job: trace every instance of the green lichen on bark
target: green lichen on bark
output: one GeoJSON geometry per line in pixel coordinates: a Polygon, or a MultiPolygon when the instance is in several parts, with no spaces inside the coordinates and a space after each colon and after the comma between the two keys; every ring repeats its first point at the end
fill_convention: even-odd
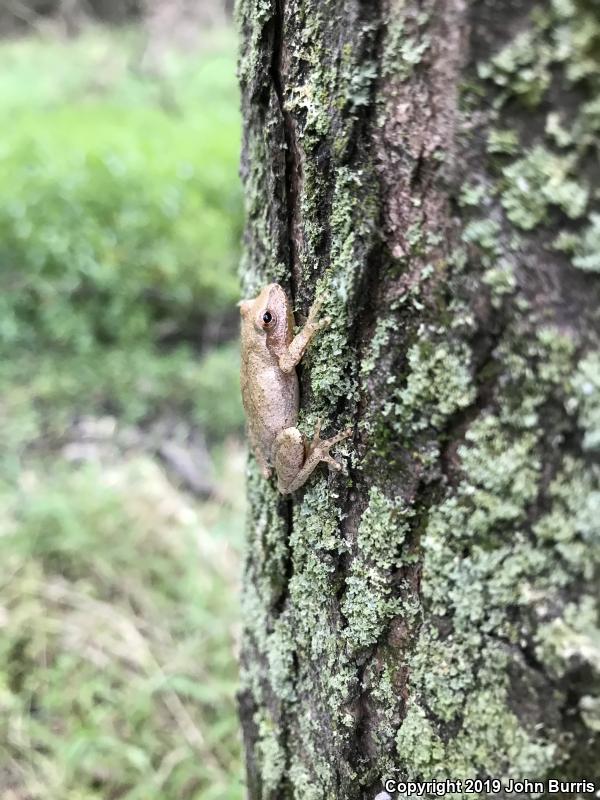
{"type": "MultiPolygon", "coordinates": [[[[505,390],[510,403],[477,419],[469,427],[459,452],[461,480],[454,491],[432,512],[423,541],[422,601],[429,612],[410,660],[413,685],[418,692],[420,714],[428,709],[427,730],[438,734],[437,757],[430,756],[429,767],[439,778],[468,773],[545,774],[555,768],[563,756],[557,744],[563,736],[565,721],[559,713],[550,713],[565,706],[568,688],[541,682],[535,669],[549,668],[537,643],[546,618],[560,619],[566,588],[592,581],[599,564],[598,523],[591,522],[597,503],[597,476],[580,460],[573,459],[566,471],[559,471],[545,493],[547,508],[531,527],[532,508],[539,504],[544,465],[542,443],[547,432],[539,412],[558,397],[567,405],[570,398],[565,388],[571,371],[572,345],[568,338],[546,330],[524,355],[521,344],[511,343],[512,364],[505,390]],[[510,699],[516,688],[510,679],[511,670],[519,672],[519,692],[528,695],[539,716],[519,718],[520,708],[510,699]],[[446,724],[462,721],[459,737],[448,741],[443,735],[446,724]],[[452,620],[452,642],[441,645],[439,629],[452,620]],[[564,502],[570,496],[579,507],[565,514],[564,502]]],[[[401,754],[410,774],[417,773],[421,757],[404,746],[401,754]]]]}
{"type": "Polygon", "coordinates": [[[248,217],[243,281],[247,294],[273,278],[285,283],[302,315],[316,294],[325,294],[332,324],[314,343],[303,363],[300,427],[309,435],[319,417],[327,430],[354,425],[354,439],[338,449],[350,474],[333,476],[320,469],[292,500],[281,498],[250,461],[241,700],[251,798],[360,799],[374,797],[392,772],[409,778],[588,776],[600,759],[600,679],[597,580],[600,569],[600,402],[597,253],[599,199],[592,181],[598,170],[600,25],[590,0],[546,0],[542,3],[448,3],[239,0],[237,13],[242,35],[240,71],[246,120],[243,165],[248,217]]]}

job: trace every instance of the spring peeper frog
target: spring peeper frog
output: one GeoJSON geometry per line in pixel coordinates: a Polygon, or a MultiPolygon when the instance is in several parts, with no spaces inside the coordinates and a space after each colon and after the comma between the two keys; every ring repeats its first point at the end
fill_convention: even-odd
{"type": "Polygon", "coordinates": [[[303,485],[320,462],[325,461],[339,471],[342,467],[329,453],[330,448],[351,434],[350,429],[322,441],[318,422],[312,441],[307,443],[297,427],[299,404],[299,388],[296,368],[313,336],[329,324],[329,319],[316,319],[323,301],[316,301],[310,309],[307,322],[294,337],[293,332],[294,321],[288,297],[280,285],[273,283],[266,286],[257,297],[239,302],[242,321],[241,342],[241,381],[242,397],[247,419],[250,445],[265,477],[270,477],[273,466],[276,472],[278,490],[283,494],[291,493],[303,485]]]}

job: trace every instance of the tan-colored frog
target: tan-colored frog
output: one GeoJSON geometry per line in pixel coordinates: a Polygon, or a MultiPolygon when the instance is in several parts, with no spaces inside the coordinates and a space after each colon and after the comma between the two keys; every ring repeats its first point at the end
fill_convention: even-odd
{"type": "Polygon", "coordinates": [[[256,298],[239,303],[242,320],[241,345],[241,379],[242,397],[247,419],[250,445],[265,477],[270,477],[273,466],[276,472],[278,490],[283,494],[291,493],[303,485],[319,463],[325,461],[339,471],[342,466],[328,453],[331,447],[351,435],[351,430],[344,431],[329,439],[320,440],[320,421],[311,442],[307,442],[296,426],[299,408],[299,389],[296,368],[313,336],[330,323],[328,318],[316,320],[323,300],[316,301],[310,309],[307,321],[295,337],[293,333],[294,321],[288,297],[280,285],[273,283],[265,287],[256,298]]]}

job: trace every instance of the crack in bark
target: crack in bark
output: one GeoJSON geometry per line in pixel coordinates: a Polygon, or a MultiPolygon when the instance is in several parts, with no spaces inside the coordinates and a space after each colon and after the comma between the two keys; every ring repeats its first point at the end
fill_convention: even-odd
{"type": "Polygon", "coordinates": [[[287,228],[287,251],[292,301],[296,296],[301,278],[301,267],[298,256],[298,235],[297,203],[301,176],[301,168],[293,118],[285,106],[284,72],[285,68],[285,46],[284,42],[285,24],[285,0],[274,0],[273,28],[274,32],[271,68],[271,76],[280,114],[285,146],[285,208],[287,228]]]}
{"type": "MultiPolygon", "coordinates": [[[[284,42],[285,20],[285,0],[274,0],[273,31],[273,44],[271,64],[271,79],[277,101],[285,146],[284,171],[285,207],[287,239],[286,250],[288,271],[290,278],[290,293],[294,307],[301,275],[301,269],[298,258],[297,238],[297,205],[300,175],[299,160],[293,119],[285,107],[284,70],[285,47],[284,42]]],[[[290,543],[293,533],[293,498],[284,498],[285,508],[283,515],[287,532],[287,546],[282,589],[275,611],[278,617],[284,613],[289,597],[289,587],[293,572],[293,556],[290,543]]],[[[285,756],[285,765],[278,789],[284,797],[293,792],[293,786],[290,775],[293,749],[290,745],[292,734],[286,701],[281,701],[280,733],[279,737],[285,756]]],[[[290,681],[295,691],[299,666],[295,649],[292,655],[293,666],[291,670],[290,681]]]]}

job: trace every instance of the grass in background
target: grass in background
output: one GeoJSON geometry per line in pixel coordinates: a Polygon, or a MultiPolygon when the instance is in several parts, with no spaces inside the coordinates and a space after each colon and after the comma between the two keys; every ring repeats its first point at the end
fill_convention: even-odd
{"type": "Polygon", "coordinates": [[[232,36],[225,31],[200,53],[188,57],[169,53],[160,76],[145,74],[139,33],[92,30],[74,41],[28,39],[0,44],[0,414],[0,563],[0,785],[2,800],[236,800],[243,796],[238,726],[234,700],[238,554],[242,524],[242,449],[235,441],[241,427],[235,330],[241,205],[237,173],[240,128],[232,36]],[[201,500],[173,485],[158,457],[157,431],[165,430],[183,446],[199,437],[209,442],[215,466],[213,499],[201,500]],[[87,440],[82,430],[107,431],[87,440]]]}
{"type": "MultiPolygon", "coordinates": [[[[236,560],[229,529],[239,525],[240,497],[227,510],[210,503],[200,508],[171,486],[158,466],[149,459],[137,457],[112,466],[91,464],[79,470],[54,464],[52,474],[24,470],[17,490],[3,486],[0,555],[3,566],[0,582],[0,780],[3,800],[95,800],[122,797],[134,800],[241,799],[238,726],[233,701],[237,674],[231,648],[237,613],[236,560]]],[[[227,479],[241,486],[241,460],[230,458],[227,479]]]]}

